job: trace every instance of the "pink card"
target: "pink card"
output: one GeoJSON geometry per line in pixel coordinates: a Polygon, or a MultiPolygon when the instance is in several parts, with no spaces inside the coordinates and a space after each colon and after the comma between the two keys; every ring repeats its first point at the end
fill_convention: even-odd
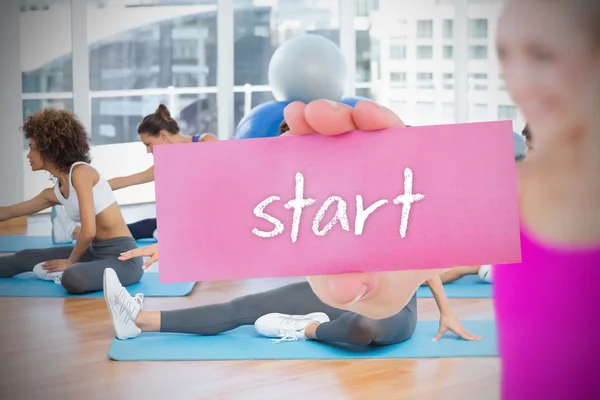
{"type": "Polygon", "coordinates": [[[375,132],[354,132],[334,137],[320,135],[236,140],[195,144],[156,146],[154,154],[161,283],[332,274],[350,272],[445,268],[462,265],[516,263],[521,261],[516,176],[511,121],[422,127],[398,128],[375,132]]]}

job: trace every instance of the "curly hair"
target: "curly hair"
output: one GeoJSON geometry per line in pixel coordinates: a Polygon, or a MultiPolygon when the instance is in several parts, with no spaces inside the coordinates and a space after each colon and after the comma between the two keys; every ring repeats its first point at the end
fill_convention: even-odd
{"type": "Polygon", "coordinates": [[[45,161],[50,163],[62,173],[68,174],[74,162],[82,162],[91,163],[89,138],[86,129],[76,116],[71,111],[49,108],[45,108],[38,111],[26,119],[22,128],[26,139],[34,140],[37,150],[45,161]]]}

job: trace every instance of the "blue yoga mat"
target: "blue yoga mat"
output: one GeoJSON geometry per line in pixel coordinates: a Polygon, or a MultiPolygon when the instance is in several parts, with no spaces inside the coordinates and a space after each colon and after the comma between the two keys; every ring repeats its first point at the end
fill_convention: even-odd
{"type": "MultiPolygon", "coordinates": [[[[72,245],[76,242],[72,244],[53,244],[51,236],[28,236],[24,235],[18,236],[8,236],[0,235],[0,253],[12,253],[28,249],[33,249],[55,247],[60,247],[72,245]]],[[[141,239],[137,241],[139,246],[145,246],[156,243],[156,239],[141,239]]]]}
{"type": "MultiPolygon", "coordinates": [[[[45,281],[37,279],[32,273],[24,273],[11,278],[0,278],[0,297],[39,297],[82,298],[94,298],[103,297],[103,291],[79,295],[69,294],[62,286],[51,281],[45,281]]],[[[181,297],[186,296],[191,293],[195,283],[160,284],[159,279],[159,273],[153,273],[145,272],[140,282],[126,288],[131,294],[142,293],[146,297],[181,297]]]]}
{"type": "MultiPolygon", "coordinates": [[[[444,285],[444,290],[447,298],[492,298],[492,284],[484,282],[476,275],[468,275],[454,282],[450,283],[444,285]]],[[[417,298],[432,298],[433,296],[431,291],[428,286],[423,286],[418,289],[417,294],[417,298]]]]}
{"type": "Polygon", "coordinates": [[[419,321],[414,335],[407,341],[396,345],[359,347],[327,344],[314,341],[274,342],[270,339],[258,335],[253,326],[244,326],[229,332],[214,336],[205,336],[163,333],[144,333],[134,339],[122,340],[114,339],[108,355],[112,359],[118,361],[188,361],[211,360],[289,360],[312,359],[366,359],[489,357],[497,356],[495,325],[493,321],[463,321],[463,325],[472,333],[483,336],[480,341],[472,342],[465,341],[452,334],[447,334],[437,342],[432,341],[439,327],[438,321],[419,321]]]}

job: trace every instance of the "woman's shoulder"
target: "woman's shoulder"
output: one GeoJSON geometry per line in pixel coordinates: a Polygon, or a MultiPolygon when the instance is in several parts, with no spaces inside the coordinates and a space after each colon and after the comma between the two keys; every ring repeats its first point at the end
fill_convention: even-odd
{"type": "Polygon", "coordinates": [[[71,178],[74,185],[78,185],[85,184],[88,180],[92,183],[92,187],[98,181],[99,177],[99,173],[94,167],[87,163],[81,162],[82,163],[77,163],[72,166],[71,178]]]}

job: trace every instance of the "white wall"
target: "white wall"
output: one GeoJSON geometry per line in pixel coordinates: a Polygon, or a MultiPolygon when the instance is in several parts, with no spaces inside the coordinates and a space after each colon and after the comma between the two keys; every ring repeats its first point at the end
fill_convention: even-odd
{"type": "Polygon", "coordinates": [[[0,120],[2,124],[0,131],[0,206],[17,203],[23,201],[23,186],[24,178],[21,157],[23,145],[23,137],[19,129],[22,124],[21,80],[20,57],[20,47],[19,36],[20,26],[19,22],[20,6],[18,1],[3,2],[3,7],[0,16],[0,120]]]}

